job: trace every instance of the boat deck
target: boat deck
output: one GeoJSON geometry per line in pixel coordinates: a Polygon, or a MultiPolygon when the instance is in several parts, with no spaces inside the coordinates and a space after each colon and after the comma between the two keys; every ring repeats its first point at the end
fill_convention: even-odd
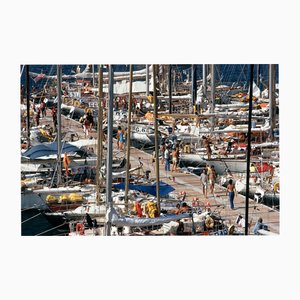
{"type": "MultiPolygon", "coordinates": [[[[188,205],[192,206],[193,198],[198,198],[200,208],[204,208],[210,206],[211,210],[219,213],[228,224],[237,226],[236,221],[239,215],[245,217],[245,197],[239,194],[234,199],[235,210],[230,210],[229,203],[226,193],[226,189],[219,185],[215,185],[215,190],[213,195],[208,190],[208,196],[206,200],[203,194],[199,177],[194,174],[186,172],[180,169],[176,172],[171,172],[165,173],[164,166],[160,161],[160,173],[159,171],[160,179],[174,187],[179,196],[184,190],[186,193],[186,201],[188,205]]],[[[249,199],[249,234],[251,234],[254,226],[259,217],[261,217],[272,233],[279,234],[280,230],[280,212],[265,205],[256,203],[253,199],[249,199]]],[[[140,173],[150,170],[149,179],[155,179],[155,163],[152,155],[136,148],[131,147],[130,154],[130,162],[132,168],[139,166],[139,156],[143,165],[140,173]]],[[[69,118],[62,116],[62,127],[74,132],[77,132],[79,138],[85,138],[83,130],[80,123],[69,118]]],[[[40,120],[40,124],[50,124],[52,127],[52,118],[48,109],[47,113],[47,117],[40,120]]],[[[97,137],[97,133],[94,129],[89,136],[95,138],[97,137]]],[[[116,145],[114,141],[114,149],[116,145]]]]}
{"type": "MultiPolygon", "coordinates": [[[[218,212],[222,218],[230,224],[237,225],[236,220],[239,215],[245,217],[245,198],[243,195],[237,194],[234,201],[235,209],[231,210],[229,206],[229,201],[226,192],[226,188],[219,185],[215,185],[215,190],[213,195],[208,191],[207,199],[203,196],[202,187],[200,181],[199,176],[191,173],[185,172],[179,169],[177,172],[166,172],[164,169],[164,165],[160,163],[160,173],[159,171],[160,180],[169,184],[175,188],[175,192],[177,192],[180,196],[182,192],[186,192],[186,197],[185,199],[188,205],[192,206],[193,199],[198,198],[200,208],[204,209],[206,207],[210,206],[211,211],[218,212]]],[[[279,234],[280,230],[280,215],[279,211],[273,209],[265,205],[256,203],[253,199],[249,199],[249,213],[248,218],[250,226],[248,234],[252,233],[253,228],[258,218],[261,217],[266,225],[267,224],[271,232],[279,234]]],[[[152,162],[152,155],[148,154],[141,150],[132,147],[130,151],[131,161],[132,168],[139,165],[139,156],[143,164],[142,171],[152,171],[149,175],[150,179],[155,179],[155,162],[152,162]]]]}

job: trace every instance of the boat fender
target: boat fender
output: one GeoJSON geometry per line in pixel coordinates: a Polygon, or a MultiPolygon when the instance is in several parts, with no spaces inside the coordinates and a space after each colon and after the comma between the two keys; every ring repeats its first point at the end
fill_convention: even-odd
{"type": "Polygon", "coordinates": [[[209,228],[213,228],[214,224],[214,220],[209,216],[206,216],[205,223],[206,227],[209,228]]]}
{"type": "Polygon", "coordinates": [[[83,235],[84,233],[84,225],[81,223],[77,223],[76,226],[76,232],[79,232],[80,235],[83,235]]]}
{"type": "Polygon", "coordinates": [[[273,187],[274,192],[279,192],[280,187],[279,182],[276,182],[274,185],[274,189],[273,187]]]}
{"type": "Polygon", "coordinates": [[[76,107],[80,107],[80,103],[77,99],[76,102],[75,100],[73,105],[76,107]]]}

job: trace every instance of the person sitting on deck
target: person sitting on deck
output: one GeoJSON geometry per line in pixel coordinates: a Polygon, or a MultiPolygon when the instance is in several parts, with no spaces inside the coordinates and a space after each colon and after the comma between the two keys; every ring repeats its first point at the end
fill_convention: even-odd
{"type": "Polygon", "coordinates": [[[263,223],[263,219],[260,217],[256,223],[253,229],[253,233],[256,235],[259,235],[259,230],[262,229],[269,231],[268,227],[267,225],[263,223]]]}
{"type": "Polygon", "coordinates": [[[179,210],[179,213],[186,213],[191,211],[191,207],[186,204],[188,203],[184,202],[183,201],[182,206],[179,210]]]}
{"type": "Polygon", "coordinates": [[[170,210],[170,211],[167,212],[171,214],[176,214],[176,215],[180,213],[180,205],[181,204],[177,203],[175,208],[170,210]]]}

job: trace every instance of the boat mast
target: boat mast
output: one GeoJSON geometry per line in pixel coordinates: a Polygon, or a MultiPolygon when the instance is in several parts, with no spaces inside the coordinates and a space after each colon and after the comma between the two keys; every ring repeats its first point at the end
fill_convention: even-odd
{"type": "Polygon", "coordinates": [[[30,95],[29,78],[29,65],[26,65],[26,91],[27,115],[27,149],[29,149],[30,145],[30,95]]]}
{"type": "Polygon", "coordinates": [[[270,128],[270,132],[269,136],[271,141],[275,140],[274,139],[274,131],[273,131],[276,126],[276,110],[275,91],[275,66],[274,64],[270,64],[269,67],[269,108],[270,128]]]}
{"type": "Polygon", "coordinates": [[[106,177],[106,207],[110,212],[107,217],[105,229],[105,235],[110,237],[111,233],[111,220],[112,198],[112,167],[113,145],[113,87],[114,83],[113,72],[113,65],[109,65],[109,69],[108,73],[109,77],[108,98],[108,108],[107,125],[108,129],[107,138],[107,154],[106,177]]]}
{"type": "Polygon", "coordinates": [[[207,77],[206,66],[204,63],[202,68],[203,72],[203,98],[206,98],[207,86],[207,77]]]}
{"type": "Polygon", "coordinates": [[[149,96],[149,66],[150,65],[146,64],[146,96],[149,96]]]}
{"type": "Polygon", "coordinates": [[[250,66],[249,92],[249,113],[248,122],[247,151],[247,160],[246,169],[247,173],[246,180],[246,195],[245,202],[246,200],[245,209],[245,235],[248,235],[248,223],[249,216],[248,218],[249,212],[249,189],[250,169],[251,148],[251,133],[252,113],[252,105],[253,99],[252,101],[253,95],[253,76],[254,66],[252,63],[250,66]]]}
{"type": "Polygon", "coordinates": [[[128,202],[129,182],[129,178],[130,158],[130,142],[131,126],[131,122],[132,102],[132,89],[133,71],[133,67],[134,66],[130,65],[130,71],[129,90],[128,109],[127,131],[126,140],[127,140],[126,159],[126,172],[125,191],[125,208],[126,214],[128,211],[128,202]]]}
{"type": "Polygon", "coordinates": [[[100,179],[100,169],[102,165],[103,147],[102,148],[103,136],[103,110],[102,106],[103,90],[103,70],[102,65],[99,65],[98,70],[98,110],[97,131],[97,155],[96,176],[96,201],[97,205],[100,205],[100,189],[102,185],[102,174],[100,179]]]}
{"type": "Polygon", "coordinates": [[[193,64],[192,67],[192,102],[193,112],[195,112],[195,107],[197,91],[197,87],[196,74],[196,65],[193,64]]]}
{"type": "Polygon", "coordinates": [[[172,112],[172,65],[170,65],[172,64],[168,65],[168,85],[169,101],[169,114],[173,113],[172,112]]]}
{"type": "Polygon", "coordinates": [[[94,64],[92,64],[92,70],[93,78],[92,76],[93,80],[93,89],[95,86],[95,71],[94,64]]]}
{"type": "MultiPolygon", "coordinates": [[[[215,105],[215,65],[213,64],[211,64],[211,102],[210,113],[214,113],[215,105]]],[[[211,129],[213,132],[214,128],[215,118],[213,117],[211,118],[212,122],[211,129]]]]}
{"type": "Polygon", "coordinates": [[[159,180],[160,182],[159,175],[159,160],[158,141],[158,128],[157,119],[158,115],[157,108],[157,104],[156,85],[156,68],[157,66],[153,64],[152,66],[153,70],[153,93],[154,113],[154,119],[153,117],[154,123],[155,143],[155,161],[156,181],[156,192],[157,200],[158,212],[160,215],[160,187],[159,180]]]}
{"type": "Polygon", "coordinates": [[[57,100],[58,98],[57,105],[57,116],[58,114],[57,123],[57,145],[58,149],[57,164],[58,164],[57,171],[57,185],[58,187],[61,183],[61,175],[62,171],[61,160],[61,154],[62,150],[61,139],[61,125],[62,127],[61,120],[61,95],[62,67],[61,65],[57,65],[57,100]]]}

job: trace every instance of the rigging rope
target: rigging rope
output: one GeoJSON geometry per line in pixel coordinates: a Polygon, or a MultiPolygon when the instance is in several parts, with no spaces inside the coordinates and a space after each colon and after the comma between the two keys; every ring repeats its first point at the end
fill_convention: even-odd
{"type": "Polygon", "coordinates": [[[55,227],[49,229],[41,233],[35,235],[35,236],[39,236],[43,234],[58,228],[63,226],[69,222],[64,222],[64,223],[55,227]]]}

